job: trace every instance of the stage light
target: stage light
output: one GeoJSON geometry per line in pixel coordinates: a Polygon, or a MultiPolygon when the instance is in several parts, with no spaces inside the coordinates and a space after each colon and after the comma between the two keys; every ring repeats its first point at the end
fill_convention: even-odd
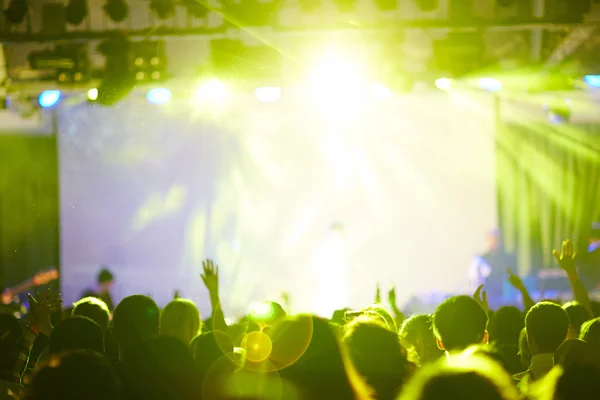
{"type": "Polygon", "coordinates": [[[65,8],[65,20],[70,24],[76,26],[80,25],[88,15],[88,7],[87,0],[70,0],[69,4],[65,8]]]}
{"type": "Polygon", "coordinates": [[[586,75],[584,78],[584,82],[591,87],[596,88],[600,88],[600,75],[586,75]]]}
{"type": "Polygon", "coordinates": [[[447,91],[453,88],[455,84],[455,80],[448,78],[438,78],[440,79],[436,79],[435,84],[438,89],[442,90],[447,91]]]}
{"type": "Polygon", "coordinates": [[[155,88],[148,91],[146,98],[150,103],[158,105],[162,105],[168,103],[172,98],[172,93],[169,89],[163,88],[155,88]]]}
{"type": "Polygon", "coordinates": [[[47,90],[42,92],[39,96],[38,101],[41,107],[45,108],[49,108],[53,107],[58,104],[62,96],[60,90],[47,90]]]}
{"type": "Polygon", "coordinates": [[[176,7],[175,1],[171,0],[150,0],[150,7],[157,15],[159,19],[165,20],[170,18],[174,16],[176,7]]]}
{"type": "Polygon", "coordinates": [[[393,95],[393,91],[386,86],[382,84],[378,83],[374,83],[371,88],[371,91],[374,97],[382,99],[389,98],[393,95]]]}
{"type": "Polygon", "coordinates": [[[355,102],[363,94],[365,83],[359,67],[349,62],[330,59],[317,66],[311,74],[309,84],[312,97],[315,102],[323,105],[332,106],[346,106],[350,103],[355,102]]]}
{"type": "Polygon", "coordinates": [[[28,12],[28,5],[27,0],[11,0],[6,10],[4,10],[4,14],[6,18],[10,24],[20,24],[24,20],[26,15],[28,12]]]}
{"type": "Polygon", "coordinates": [[[221,83],[219,79],[214,78],[204,83],[197,88],[194,92],[192,99],[192,103],[198,105],[208,103],[214,104],[215,103],[221,103],[225,101],[228,97],[229,93],[227,88],[221,83]]]}
{"type": "Polygon", "coordinates": [[[88,90],[87,95],[88,100],[92,101],[96,101],[98,98],[98,93],[99,93],[97,88],[92,88],[88,90]]]}
{"type": "Polygon", "coordinates": [[[423,12],[429,12],[433,11],[438,8],[438,0],[415,0],[417,7],[423,12]]]}
{"type": "Polygon", "coordinates": [[[119,23],[123,21],[128,17],[129,13],[129,8],[127,2],[124,0],[107,0],[103,8],[106,13],[110,19],[114,22],[119,23]]]}
{"type": "Polygon", "coordinates": [[[277,101],[281,97],[282,89],[279,87],[260,87],[255,90],[255,95],[258,100],[265,103],[269,103],[277,101]]]}
{"type": "Polygon", "coordinates": [[[502,89],[503,85],[499,80],[492,78],[480,78],[478,82],[478,86],[482,89],[491,92],[496,92],[502,89]]]}
{"type": "Polygon", "coordinates": [[[166,70],[167,66],[164,41],[154,41],[144,40],[146,41],[132,42],[130,45],[130,60],[132,67],[132,71],[137,81],[142,81],[146,80],[157,81],[166,77],[166,70]]]}

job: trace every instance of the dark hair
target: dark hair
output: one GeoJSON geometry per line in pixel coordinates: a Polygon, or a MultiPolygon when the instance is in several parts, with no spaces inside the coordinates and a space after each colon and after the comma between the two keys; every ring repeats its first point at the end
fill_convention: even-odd
{"type": "Polygon", "coordinates": [[[159,309],[155,302],[150,297],[138,294],[126,297],[116,307],[113,314],[113,325],[117,342],[120,346],[127,345],[157,335],[159,330],[159,319],[160,314],[159,309]]]}
{"type": "Polygon", "coordinates": [[[572,301],[563,305],[563,309],[567,312],[571,325],[575,331],[577,335],[579,335],[582,324],[586,321],[590,319],[590,315],[586,308],[580,303],[576,301],[572,301]]]}
{"type": "Polygon", "coordinates": [[[413,346],[419,357],[420,362],[422,365],[426,363],[438,360],[444,353],[437,346],[435,336],[433,332],[432,325],[432,316],[425,314],[420,315],[414,315],[405,320],[402,324],[400,330],[400,335],[405,342],[413,346]]]}
{"type": "Polygon", "coordinates": [[[526,316],[525,322],[529,344],[534,343],[538,353],[554,353],[567,337],[569,326],[569,318],[566,312],[559,305],[549,302],[540,302],[533,306],[528,312],[526,316]]]}
{"type": "Polygon", "coordinates": [[[50,360],[36,372],[28,389],[25,400],[77,400],[81,399],[92,400],[110,400],[122,398],[122,391],[117,377],[106,359],[100,354],[91,351],[79,350],[51,356],[50,360]]]}
{"type": "Polygon", "coordinates": [[[489,327],[490,341],[499,345],[511,345],[518,346],[519,335],[525,324],[524,321],[524,314],[517,307],[509,306],[502,306],[492,315],[489,327]]]}
{"type": "Polygon", "coordinates": [[[403,386],[416,368],[415,364],[409,360],[409,354],[406,348],[401,344],[399,335],[391,331],[384,324],[365,317],[354,320],[346,325],[343,342],[357,371],[375,391],[377,399],[395,399],[403,386]]]}
{"type": "Polygon", "coordinates": [[[104,347],[103,333],[98,324],[90,319],[82,316],[73,316],[61,321],[58,326],[54,328],[50,335],[49,342],[49,350],[51,354],[57,354],[69,350],[91,350],[99,353],[103,353],[104,347]]]}
{"type": "Polygon", "coordinates": [[[464,295],[451,297],[440,304],[436,309],[433,319],[434,332],[444,346],[447,351],[461,350],[473,344],[480,344],[483,340],[487,325],[488,318],[484,310],[473,298],[464,295]]]}
{"type": "Polygon", "coordinates": [[[94,321],[99,325],[103,332],[108,329],[110,320],[110,312],[105,302],[95,297],[86,297],[75,303],[72,312],[72,316],[84,316],[94,321]]]}
{"type": "Polygon", "coordinates": [[[518,393],[512,383],[511,377],[507,374],[495,363],[486,358],[462,355],[448,360],[441,360],[436,363],[426,366],[419,371],[401,395],[399,400],[432,400],[447,399],[478,400],[482,399],[491,400],[518,400],[518,393]]]}
{"type": "Polygon", "coordinates": [[[170,399],[185,400],[195,398],[194,373],[194,360],[188,347],[179,339],[167,337],[156,337],[140,341],[128,347],[122,364],[123,380],[126,394],[133,399],[170,399]]]}
{"type": "Polygon", "coordinates": [[[595,319],[587,321],[582,325],[580,334],[579,338],[585,341],[600,351],[600,318],[595,318],[595,319]]]}
{"type": "Polygon", "coordinates": [[[99,284],[108,283],[106,282],[111,282],[115,279],[114,278],[113,274],[107,269],[106,268],[102,268],[98,275],[97,280],[99,284]]]}

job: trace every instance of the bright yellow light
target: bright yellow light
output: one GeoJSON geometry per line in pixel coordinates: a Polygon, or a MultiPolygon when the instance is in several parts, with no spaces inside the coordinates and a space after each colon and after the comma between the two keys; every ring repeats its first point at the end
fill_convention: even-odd
{"type": "Polygon", "coordinates": [[[201,85],[195,90],[191,100],[194,105],[202,105],[208,103],[213,104],[222,104],[227,100],[229,96],[229,92],[226,86],[222,84],[219,80],[215,78],[206,82],[201,85]]]}
{"type": "Polygon", "coordinates": [[[388,87],[384,85],[379,83],[376,83],[372,85],[371,90],[372,95],[377,98],[382,99],[390,98],[393,94],[392,90],[388,88],[388,87]]]}
{"type": "Polygon", "coordinates": [[[455,80],[448,78],[440,78],[435,81],[436,87],[441,90],[447,91],[453,88],[455,84],[455,80]]]}
{"type": "Polygon", "coordinates": [[[96,101],[98,98],[98,93],[99,93],[97,88],[92,88],[88,90],[87,95],[87,96],[90,101],[96,101]]]}
{"type": "Polygon", "coordinates": [[[310,76],[310,88],[312,100],[317,103],[331,107],[346,106],[357,101],[364,95],[365,81],[358,66],[352,63],[336,60],[327,60],[316,67],[310,76]]]}

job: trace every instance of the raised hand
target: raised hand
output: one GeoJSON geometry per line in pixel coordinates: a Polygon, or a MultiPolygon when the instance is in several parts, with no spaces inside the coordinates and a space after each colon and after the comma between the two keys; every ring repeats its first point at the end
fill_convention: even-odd
{"type": "Polygon", "coordinates": [[[51,317],[52,313],[62,310],[62,298],[60,293],[52,294],[49,288],[44,294],[36,293],[35,297],[30,294],[28,296],[32,320],[39,332],[47,336],[49,336],[53,328],[51,324],[51,317]]]}
{"type": "Polygon", "coordinates": [[[205,285],[211,294],[217,294],[219,286],[219,275],[218,266],[215,265],[212,260],[208,259],[202,262],[203,270],[203,274],[200,275],[205,285]]]}
{"type": "Polygon", "coordinates": [[[487,299],[487,295],[486,291],[483,290],[483,284],[481,284],[476,290],[473,296],[473,297],[482,307],[486,313],[486,315],[489,311],[489,307],[487,299]]]}
{"type": "Polygon", "coordinates": [[[567,274],[571,275],[576,274],[576,265],[575,261],[576,257],[576,253],[573,249],[573,243],[568,239],[562,242],[562,247],[560,253],[556,249],[552,252],[558,263],[561,269],[563,269],[567,274]]]}
{"type": "Polygon", "coordinates": [[[377,283],[376,290],[375,303],[377,304],[381,303],[381,293],[379,283],[377,283]]]}
{"type": "Polygon", "coordinates": [[[521,278],[512,271],[511,269],[507,268],[506,271],[508,275],[508,281],[514,288],[518,290],[522,290],[525,286],[521,278]]]}

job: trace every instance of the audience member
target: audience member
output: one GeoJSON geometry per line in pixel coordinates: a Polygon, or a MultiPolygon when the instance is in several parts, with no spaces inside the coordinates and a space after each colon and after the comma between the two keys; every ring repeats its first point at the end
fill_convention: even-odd
{"type": "Polygon", "coordinates": [[[80,316],[73,316],[62,321],[51,333],[49,343],[49,353],[56,354],[69,350],[91,350],[100,353],[104,353],[104,336],[100,327],[97,323],[88,318],[80,316]]]}
{"type": "Polygon", "coordinates": [[[433,325],[438,347],[442,350],[449,352],[463,350],[473,344],[486,344],[488,341],[488,335],[487,328],[488,318],[485,311],[479,303],[469,296],[456,296],[448,299],[441,303],[437,308],[433,317],[433,325]]]}
{"type": "Polygon", "coordinates": [[[110,321],[110,312],[105,302],[95,297],[86,297],[74,303],[72,313],[73,316],[81,316],[89,318],[98,324],[104,334],[108,330],[110,321]]]}
{"type": "Polygon", "coordinates": [[[525,328],[523,328],[519,336],[519,357],[521,362],[522,370],[526,370],[530,366],[532,357],[529,347],[527,339],[527,332],[525,328]]]}
{"type": "Polygon", "coordinates": [[[345,326],[345,332],[343,341],[351,360],[359,374],[363,377],[368,385],[375,391],[377,399],[395,399],[399,393],[401,388],[416,369],[416,364],[411,360],[407,349],[401,344],[399,335],[389,329],[387,325],[367,317],[359,317],[345,326]]]}
{"type": "Polygon", "coordinates": [[[586,321],[581,327],[580,337],[579,338],[585,341],[592,346],[597,350],[600,351],[600,317],[592,320],[586,321]]]}
{"type": "Polygon", "coordinates": [[[125,298],[118,304],[114,311],[111,330],[111,335],[119,349],[120,356],[122,356],[124,349],[138,342],[152,337],[158,335],[159,331],[159,309],[155,302],[147,296],[141,295],[133,295],[125,298]]]}
{"type": "Polygon", "coordinates": [[[588,311],[583,305],[576,301],[572,301],[563,305],[563,309],[566,311],[570,321],[572,332],[574,337],[572,338],[576,338],[579,336],[581,325],[585,322],[591,318],[588,311]]]}
{"type": "Polygon", "coordinates": [[[168,303],[162,310],[160,318],[160,327],[159,331],[161,336],[166,336],[176,338],[180,340],[188,346],[194,337],[196,337],[201,330],[201,323],[200,314],[194,302],[188,299],[178,298],[168,303]]]}
{"type": "Polygon", "coordinates": [[[405,320],[404,321],[400,329],[400,335],[404,341],[413,347],[419,356],[419,361],[421,365],[438,360],[443,355],[443,351],[438,348],[432,326],[432,317],[429,315],[424,314],[420,315],[414,315],[405,320]]]}
{"type": "Polygon", "coordinates": [[[100,354],[87,350],[76,350],[53,356],[34,375],[24,400],[117,400],[123,398],[120,384],[112,368],[106,359],[100,354]]]}

